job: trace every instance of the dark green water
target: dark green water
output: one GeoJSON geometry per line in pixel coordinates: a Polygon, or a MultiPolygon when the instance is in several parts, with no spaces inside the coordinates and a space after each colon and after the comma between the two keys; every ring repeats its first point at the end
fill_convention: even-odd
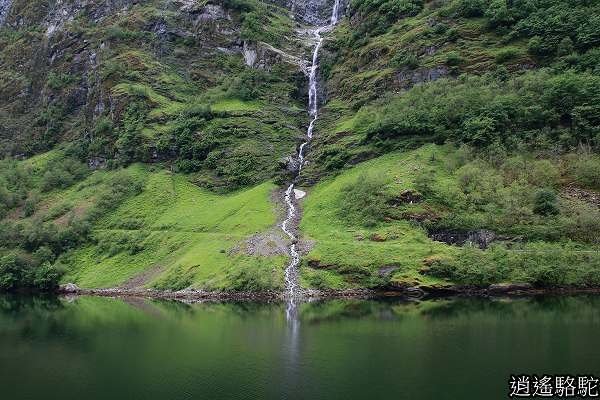
{"type": "Polygon", "coordinates": [[[397,301],[333,301],[302,304],[295,325],[286,321],[284,304],[204,304],[188,305],[174,302],[81,297],[72,301],[26,297],[0,297],[0,390],[4,399],[381,399],[499,399],[507,397],[510,373],[560,373],[600,375],[600,297],[573,297],[502,300],[461,299],[409,303],[397,301]]]}

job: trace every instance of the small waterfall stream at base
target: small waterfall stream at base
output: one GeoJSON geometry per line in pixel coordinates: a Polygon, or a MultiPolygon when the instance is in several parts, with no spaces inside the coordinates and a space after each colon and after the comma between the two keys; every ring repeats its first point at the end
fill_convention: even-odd
{"type": "Polygon", "coordinates": [[[292,182],[285,191],[285,201],[287,208],[287,216],[281,227],[284,233],[290,238],[292,242],[289,249],[291,259],[289,264],[285,270],[285,282],[287,303],[286,314],[288,321],[297,322],[296,316],[297,308],[296,299],[298,292],[298,267],[300,263],[300,256],[297,243],[299,239],[291,226],[297,217],[296,198],[295,186],[299,175],[305,163],[305,151],[313,136],[314,125],[318,118],[318,56],[324,40],[323,34],[329,31],[337,24],[339,16],[340,0],[335,0],[329,24],[314,29],[313,34],[316,40],[312,55],[312,63],[309,72],[309,101],[308,108],[310,119],[305,141],[300,145],[297,156],[298,160],[298,168],[292,182]]]}

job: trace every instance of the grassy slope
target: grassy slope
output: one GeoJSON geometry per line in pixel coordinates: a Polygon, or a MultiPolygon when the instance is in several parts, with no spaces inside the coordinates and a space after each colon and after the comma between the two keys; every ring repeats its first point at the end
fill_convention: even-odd
{"type": "MultiPolygon", "coordinates": [[[[101,219],[95,227],[94,236],[101,242],[125,232],[141,244],[141,249],[133,252],[119,251],[114,255],[97,245],[91,245],[75,251],[66,258],[69,269],[64,281],[73,282],[83,287],[112,287],[121,285],[144,271],[151,271],[145,280],[137,283],[153,285],[163,288],[179,289],[190,286],[202,288],[219,289],[225,288],[231,284],[230,275],[243,268],[256,268],[263,272],[261,278],[270,286],[277,287],[281,285],[281,267],[284,263],[282,257],[253,257],[229,251],[248,235],[268,229],[275,223],[275,216],[270,198],[270,194],[274,187],[271,183],[265,183],[252,188],[227,195],[215,195],[199,188],[187,181],[185,177],[165,171],[152,172],[148,168],[136,165],[146,182],[145,188],[141,194],[128,200],[113,212],[101,219]]],[[[75,188],[60,194],[64,198],[75,198],[75,188]]],[[[88,180],[96,179],[93,174],[88,180]]]]}
{"type": "MultiPolygon", "coordinates": [[[[405,18],[400,17],[380,32],[375,31],[378,12],[374,10],[370,20],[359,12],[341,21],[325,43],[321,58],[321,68],[327,80],[328,101],[322,108],[310,157],[317,161],[308,165],[303,172],[305,182],[314,182],[336,170],[385,153],[390,148],[382,148],[373,141],[368,140],[356,126],[357,116],[361,109],[366,113],[372,112],[403,93],[410,90],[422,80],[426,82],[444,79],[452,81],[463,76],[483,75],[487,73],[510,78],[519,76],[546,67],[562,70],[568,65],[567,56],[536,57],[528,53],[528,37],[515,36],[489,27],[485,17],[467,18],[457,14],[455,9],[459,1],[425,1],[423,8],[417,15],[405,18]]],[[[404,137],[393,143],[396,149],[411,148],[431,141],[431,135],[404,137]]],[[[369,2],[357,1],[357,4],[369,2]]]]}
{"type": "Polygon", "coordinates": [[[394,266],[400,267],[391,276],[392,281],[405,282],[435,283],[435,279],[419,275],[417,270],[423,266],[423,260],[428,257],[453,255],[455,248],[428,239],[424,230],[406,221],[397,221],[381,224],[373,228],[365,228],[359,225],[350,225],[344,222],[339,214],[340,191],[343,186],[354,181],[365,172],[386,174],[392,181],[388,188],[392,193],[413,187],[414,170],[420,166],[420,160],[426,159],[436,146],[431,145],[411,152],[390,154],[358,165],[334,178],[323,181],[312,188],[303,206],[304,213],[300,228],[309,239],[316,239],[316,245],[306,258],[309,265],[319,264],[318,270],[305,266],[302,272],[305,284],[338,288],[370,285],[380,283],[377,278],[379,267],[394,266]],[[386,240],[382,242],[371,240],[377,236],[386,240]]]}
{"type": "MultiPolygon", "coordinates": [[[[307,238],[317,242],[306,258],[302,268],[303,285],[331,288],[366,287],[390,284],[430,285],[447,281],[482,285],[506,281],[519,281],[542,285],[593,285],[597,281],[600,258],[597,243],[589,234],[588,226],[595,217],[594,211],[563,193],[560,197],[560,216],[538,216],[530,213],[534,193],[547,183],[536,179],[529,184],[519,181],[520,196],[508,190],[506,199],[477,206],[473,204],[449,206],[448,200],[462,196],[460,169],[455,165],[457,153],[455,147],[429,144],[412,151],[394,152],[357,165],[336,176],[320,182],[312,188],[303,204],[304,213],[300,228],[307,238]],[[384,175],[386,197],[394,199],[406,189],[416,190],[416,179],[424,174],[428,176],[435,193],[425,195],[421,202],[383,206],[389,216],[382,219],[373,228],[365,228],[360,222],[348,217],[342,196],[347,196],[346,188],[366,179],[384,175]],[[484,251],[469,246],[462,248],[446,245],[429,239],[424,228],[426,224],[443,228],[448,226],[466,231],[472,229],[491,229],[512,239],[503,244],[484,251]],[[388,276],[380,276],[383,267],[398,267],[388,276]],[[514,215],[505,200],[520,206],[514,215]],[[581,222],[581,215],[585,212],[591,213],[589,222],[581,222]],[[433,272],[430,265],[444,264],[433,272]],[[457,227],[458,220],[467,225],[457,227]]],[[[516,183],[507,182],[495,189],[499,195],[516,183]]],[[[501,174],[503,170],[489,166],[489,174],[501,174]]],[[[532,170],[537,161],[530,161],[532,170]]]]}

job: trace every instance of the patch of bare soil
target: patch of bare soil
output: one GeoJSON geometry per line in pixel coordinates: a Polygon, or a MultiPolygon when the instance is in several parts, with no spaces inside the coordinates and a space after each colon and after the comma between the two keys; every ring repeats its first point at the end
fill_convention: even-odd
{"type": "Polygon", "coordinates": [[[78,205],[69,211],[59,217],[54,221],[56,225],[62,226],[66,226],[71,218],[79,218],[83,216],[90,206],[89,202],[78,205]]]}
{"type": "Polygon", "coordinates": [[[164,265],[160,264],[157,264],[145,270],[141,273],[131,278],[120,286],[119,289],[137,289],[143,287],[154,278],[158,276],[164,269],[164,265]]]}
{"type": "Polygon", "coordinates": [[[563,189],[562,194],[566,197],[579,200],[595,206],[600,209],[600,193],[590,190],[577,187],[572,184],[569,184],[563,189]]]}
{"type": "MultiPolygon", "coordinates": [[[[281,225],[287,216],[284,200],[284,191],[280,189],[272,191],[271,200],[275,207],[277,218],[276,226],[265,232],[256,233],[232,249],[231,252],[236,253],[242,252],[248,255],[261,256],[289,255],[290,240],[281,229],[281,225]]],[[[303,255],[307,254],[311,250],[314,245],[314,241],[300,239],[297,244],[298,251],[303,255]]],[[[297,235],[299,221],[301,217],[301,211],[300,202],[296,202],[297,212],[296,218],[292,222],[291,230],[297,235]]]]}

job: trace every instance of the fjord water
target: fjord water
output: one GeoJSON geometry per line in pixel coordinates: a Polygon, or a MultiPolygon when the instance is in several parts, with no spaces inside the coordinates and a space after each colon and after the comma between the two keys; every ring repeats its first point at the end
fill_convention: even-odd
{"type": "Polygon", "coordinates": [[[337,399],[501,399],[507,396],[508,378],[511,373],[600,374],[600,297],[577,296],[500,300],[470,299],[425,301],[416,303],[399,301],[337,300],[299,304],[297,317],[300,322],[295,330],[286,322],[284,304],[231,303],[187,304],[169,301],[83,297],[68,299],[29,297],[0,297],[0,387],[4,399],[337,399]]]}

